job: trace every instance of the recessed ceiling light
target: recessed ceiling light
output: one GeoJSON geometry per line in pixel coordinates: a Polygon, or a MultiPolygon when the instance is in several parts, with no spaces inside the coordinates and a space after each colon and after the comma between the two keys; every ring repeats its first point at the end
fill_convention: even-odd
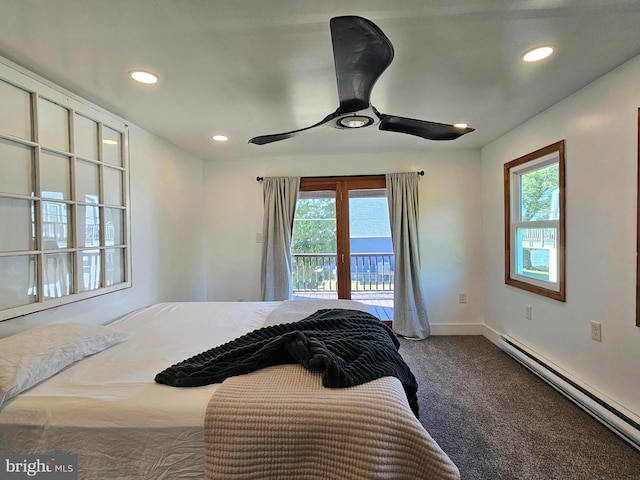
{"type": "Polygon", "coordinates": [[[546,45],[548,46],[543,46],[534,48],[524,53],[521,57],[523,61],[528,62],[536,62],[544,59],[550,56],[554,52],[555,48],[550,45],[546,45]]]}
{"type": "Polygon", "coordinates": [[[150,84],[155,84],[158,80],[157,76],[149,72],[143,71],[130,71],[130,76],[135,80],[141,83],[150,84]]]}
{"type": "Polygon", "coordinates": [[[465,129],[469,126],[468,125],[467,123],[455,123],[453,126],[457,128],[464,129],[465,129]]]}
{"type": "Polygon", "coordinates": [[[212,138],[214,141],[223,142],[228,140],[228,137],[224,135],[214,135],[212,138]]]}

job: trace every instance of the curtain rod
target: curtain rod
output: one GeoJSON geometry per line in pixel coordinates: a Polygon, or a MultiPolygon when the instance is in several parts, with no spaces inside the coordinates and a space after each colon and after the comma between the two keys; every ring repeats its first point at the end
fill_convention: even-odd
{"type": "MultiPolygon", "coordinates": [[[[345,175],[341,176],[335,176],[321,177],[324,178],[329,178],[348,177],[352,177],[359,176],[357,177],[366,176],[375,176],[373,175],[345,175]]],[[[255,180],[259,182],[263,181],[264,177],[257,176],[255,180]]],[[[424,171],[422,170],[417,172],[417,175],[422,176],[424,176],[424,171]]]]}

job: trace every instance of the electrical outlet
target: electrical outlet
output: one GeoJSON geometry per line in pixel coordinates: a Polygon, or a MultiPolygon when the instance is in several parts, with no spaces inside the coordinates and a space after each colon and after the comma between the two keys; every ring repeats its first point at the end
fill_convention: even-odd
{"type": "Polygon", "coordinates": [[[601,323],[595,321],[591,321],[591,338],[596,341],[601,342],[601,323]]]}
{"type": "Polygon", "coordinates": [[[458,300],[460,304],[463,304],[467,302],[467,294],[465,293],[459,293],[458,296],[458,300]]]}
{"type": "Polygon", "coordinates": [[[525,305],[525,319],[528,320],[532,320],[532,306],[530,305],[525,305]]]}

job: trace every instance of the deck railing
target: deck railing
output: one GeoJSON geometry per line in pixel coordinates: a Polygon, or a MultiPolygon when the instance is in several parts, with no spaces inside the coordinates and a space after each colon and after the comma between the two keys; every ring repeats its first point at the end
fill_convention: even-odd
{"type": "Polygon", "coordinates": [[[556,232],[556,227],[535,227],[533,228],[521,228],[520,231],[522,243],[530,247],[536,246],[539,247],[554,247],[557,245],[556,232]]]}
{"type": "MultiPolygon", "coordinates": [[[[303,291],[337,291],[337,283],[336,266],[337,258],[336,254],[309,253],[307,254],[293,254],[293,263],[292,267],[294,292],[303,291]]],[[[356,253],[351,255],[351,291],[393,291],[394,257],[393,253],[356,253]]]]}

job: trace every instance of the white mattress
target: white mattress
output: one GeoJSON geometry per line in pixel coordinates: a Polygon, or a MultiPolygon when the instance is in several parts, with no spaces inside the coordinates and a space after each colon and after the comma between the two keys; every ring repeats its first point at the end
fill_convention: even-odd
{"type": "Polygon", "coordinates": [[[0,411],[0,450],[6,453],[78,454],[80,479],[183,479],[203,477],[204,442],[203,430],[204,417],[208,401],[218,385],[184,389],[155,384],[154,376],[169,366],[262,326],[269,315],[281,302],[204,302],[200,303],[167,303],[155,305],[135,312],[109,325],[129,333],[126,341],[79,362],[7,403],[0,411]]]}
{"type": "Polygon", "coordinates": [[[207,404],[218,385],[189,388],[178,388],[154,383],[155,375],[169,366],[265,325],[299,320],[321,308],[348,308],[368,310],[362,303],[341,300],[322,302],[226,302],[164,303],[141,309],[108,325],[129,333],[128,340],[75,364],[10,401],[0,409],[0,452],[20,454],[78,454],[78,479],[83,480],[107,479],[150,480],[202,479],[204,475],[204,421],[207,404]]]}

